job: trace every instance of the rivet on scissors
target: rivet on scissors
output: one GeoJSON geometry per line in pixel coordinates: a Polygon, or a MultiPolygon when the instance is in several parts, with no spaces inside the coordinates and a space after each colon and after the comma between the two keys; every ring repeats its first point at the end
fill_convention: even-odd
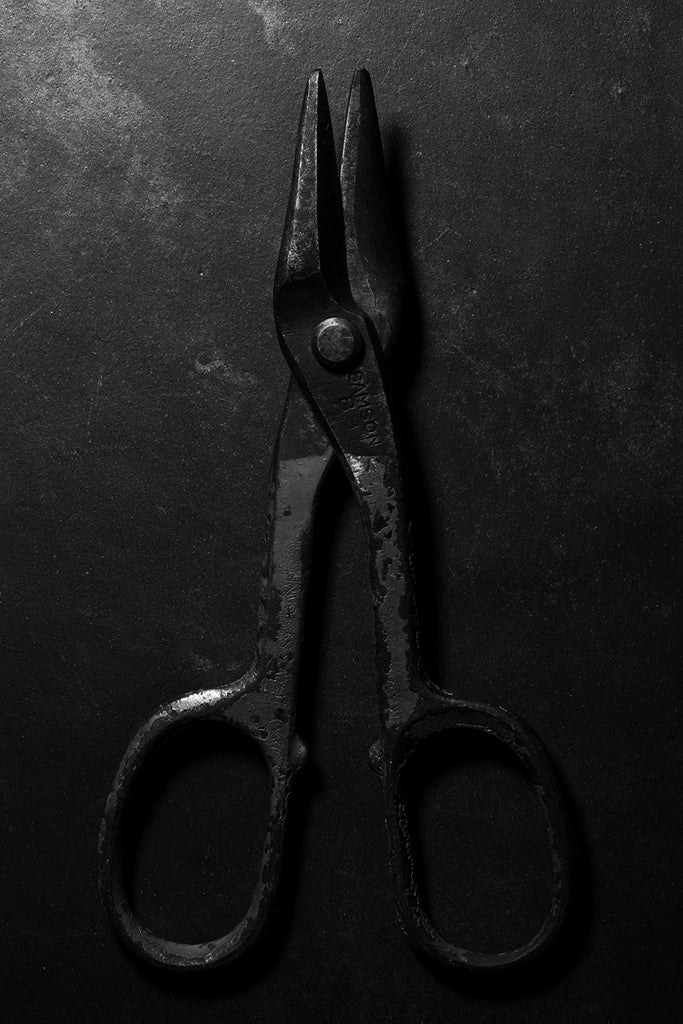
{"type": "Polygon", "coordinates": [[[330,317],[318,324],[313,339],[313,351],[318,361],[326,368],[334,372],[340,372],[348,370],[357,365],[363,355],[364,347],[363,338],[356,328],[346,319],[338,317],[330,317]]]}

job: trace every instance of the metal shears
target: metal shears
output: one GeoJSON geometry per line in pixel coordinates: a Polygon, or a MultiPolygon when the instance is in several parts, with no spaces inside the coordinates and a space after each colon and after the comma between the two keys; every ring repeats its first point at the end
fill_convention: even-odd
{"type": "Polygon", "coordinates": [[[350,90],[339,172],[322,72],[316,71],[308,79],[298,132],[292,184],[274,286],[274,307],[278,338],[292,373],[272,463],[268,518],[269,528],[253,664],[241,678],[224,686],[190,693],[160,707],[136,734],[123,758],[107,801],[100,833],[100,894],[113,927],[125,944],[146,961],[178,969],[206,968],[232,962],[253,946],[263,931],[276,894],[293,783],[307,751],[295,728],[295,689],[301,649],[303,615],[311,555],[311,533],[321,482],[334,459],[341,463],[359,507],[367,540],[373,598],[376,676],[380,734],[371,751],[371,763],[381,779],[392,872],[400,921],[418,951],[442,965],[488,972],[529,961],[550,946],[562,924],[569,899],[572,874],[572,847],[560,784],[543,745],[530,727],[502,708],[457,699],[427,678],[420,660],[407,513],[387,386],[386,355],[398,331],[404,278],[387,190],[380,132],[369,74],[359,69],[350,90]],[[256,886],[247,912],[237,927],[213,941],[185,944],[155,936],[136,916],[127,893],[122,862],[122,822],[131,786],[150,751],[173,730],[207,719],[217,720],[249,735],[258,745],[270,770],[270,820],[256,886]],[[552,854],[552,895],[547,916],[538,933],[520,947],[499,954],[463,949],[439,934],[429,918],[411,850],[411,831],[403,783],[412,758],[422,743],[445,729],[456,745],[464,729],[492,736],[509,748],[526,771],[542,803],[552,854]]]}

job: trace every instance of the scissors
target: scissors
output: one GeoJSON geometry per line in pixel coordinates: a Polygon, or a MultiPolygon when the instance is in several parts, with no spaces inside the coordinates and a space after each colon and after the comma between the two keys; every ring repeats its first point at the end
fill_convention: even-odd
{"type": "Polygon", "coordinates": [[[387,385],[386,356],[398,332],[405,281],[387,189],[380,133],[370,76],[358,69],[350,89],[339,172],[322,72],[316,71],[308,79],[300,120],[291,189],[274,286],[274,308],[278,339],[292,373],[271,466],[267,540],[253,664],[238,681],[185,695],[160,707],[138,731],[124,755],[106,803],[99,840],[101,898],[115,931],[128,948],[148,962],[176,969],[209,968],[234,962],[256,943],[263,932],[276,895],[294,778],[306,758],[306,747],[296,731],[295,690],[302,643],[302,621],[311,557],[311,535],[321,484],[333,460],[341,463],[360,510],[368,547],[373,598],[376,676],[380,734],[369,759],[381,779],[391,867],[400,922],[418,952],[442,965],[475,972],[494,971],[528,962],[547,949],[560,930],[569,902],[573,870],[571,834],[558,778],[541,741],[529,726],[503,708],[458,699],[426,677],[419,652],[408,521],[387,385]],[[249,735],[258,745],[270,771],[269,825],[255,888],[244,918],[227,934],[207,942],[183,943],[156,936],[136,916],[124,881],[123,855],[125,808],[133,783],[150,752],[173,731],[205,720],[217,720],[249,735]],[[537,933],[517,949],[494,953],[462,948],[441,935],[430,919],[414,861],[405,782],[414,752],[437,733],[448,732],[455,749],[464,730],[493,737],[509,748],[527,773],[541,801],[552,854],[552,893],[547,917],[537,933]]]}

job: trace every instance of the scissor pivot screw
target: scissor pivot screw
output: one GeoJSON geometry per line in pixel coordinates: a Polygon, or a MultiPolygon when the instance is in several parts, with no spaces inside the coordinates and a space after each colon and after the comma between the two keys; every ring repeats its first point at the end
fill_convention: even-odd
{"type": "Polygon", "coordinates": [[[334,372],[340,372],[353,368],[360,360],[364,351],[364,342],[361,334],[349,321],[338,317],[331,317],[318,324],[313,339],[313,351],[318,361],[326,368],[334,372]]]}

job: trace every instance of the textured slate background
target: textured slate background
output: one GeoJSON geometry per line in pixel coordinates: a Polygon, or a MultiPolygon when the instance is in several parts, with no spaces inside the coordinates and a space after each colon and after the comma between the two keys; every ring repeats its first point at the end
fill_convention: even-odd
{"type": "MultiPolygon", "coordinates": [[[[681,96],[680,7],[673,0],[324,2],[164,0],[10,0],[2,6],[2,291],[0,295],[2,744],[2,1002],[11,1021],[364,1021],[601,1022],[678,1020],[680,690],[677,669],[680,476],[676,477],[681,96]],[[434,675],[460,695],[511,706],[536,726],[561,769],[581,823],[586,858],[577,910],[564,944],[542,970],[510,984],[475,986],[431,972],[413,956],[393,916],[378,786],[366,760],[376,734],[369,597],[360,525],[339,478],[330,482],[325,506],[333,523],[320,536],[300,723],[312,760],[303,779],[281,912],[270,945],[233,975],[189,983],[142,970],[114,943],[96,898],[95,849],[101,810],[119,759],[135,729],[160,701],[239,674],[251,657],[270,454],[287,380],[274,335],[270,298],[303,85],[310,69],[323,65],[338,121],[355,64],[373,73],[395,197],[411,262],[414,308],[404,340],[402,422],[407,425],[426,660],[434,675]]],[[[265,783],[256,761],[209,730],[162,762],[140,838],[137,886],[141,913],[171,934],[198,936],[235,918],[263,824],[265,783]]],[[[520,939],[543,911],[544,850],[532,794],[495,751],[483,749],[426,766],[421,810],[429,884],[445,926],[463,940],[520,939]]]]}

